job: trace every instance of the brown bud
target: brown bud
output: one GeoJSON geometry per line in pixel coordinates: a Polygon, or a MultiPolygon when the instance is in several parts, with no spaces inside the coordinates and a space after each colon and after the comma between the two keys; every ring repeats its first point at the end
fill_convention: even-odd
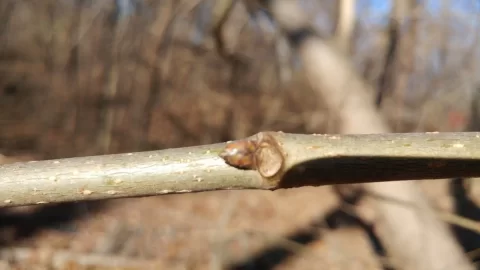
{"type": "Polygon", "coordinates": [[[226,147],[219,155],[229,165],[240,169],[257,170],[264,178],[270,178],[276,175],[283,168],[284,157],[278,144],[273,136],[265,132],[263,132],[258,134],[256,139],[250,138],[227,143],[226,147]]]}

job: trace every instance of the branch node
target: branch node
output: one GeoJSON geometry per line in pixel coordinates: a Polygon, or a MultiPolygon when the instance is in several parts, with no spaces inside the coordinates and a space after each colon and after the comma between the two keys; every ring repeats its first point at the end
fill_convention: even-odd
{"type": "Polygon", "coordinates": [[[274,137],[268,132],[261,132],[254,136],[244,139],[231,142],[228,142],[223,151],[218,155],[224,159],[227,164],[235,168],[249,170],[256,170],[265,178],[271,178],[278,174],[282,170],[285,159],[280,146],[274,137]]]}

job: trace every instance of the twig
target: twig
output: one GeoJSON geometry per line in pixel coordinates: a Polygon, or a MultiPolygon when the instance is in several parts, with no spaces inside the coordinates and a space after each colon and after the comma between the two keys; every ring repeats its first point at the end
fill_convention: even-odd
{"type": "Polygon", "coordinates": [[[0,165],[0,207],[84,200],[92,200],[177,193],[198,192],[225,189],[270,189],[335,184],[418,179],[440,179],[452,177],[480,177],[480,133],[426,133],[347,135],[318,135],[288,134],[280,132],[261,132],[251,137],[227,144],[220,144],[134,153],[85,157],[0,165]]]}
{"type": "Polygon", "coordinates": [[[100,267],[104,267],[101,269],[117,269],[117,267],[122,267],[122,269],[130,268],[141,269],[158,269],[157,262],[117,256],[112,255],[94,254],[87,254],[71,252],[64,250],[31,249],[25,248],[10,248],[0,250],[0,259],[11,261],[19,262],[36,260],[37,263],[44,264],[50,264],[55,269],[63,269],[73,263],[81,266],[100,267]]]}
{"type": "Polygon", "coordinates": [[[95,156],[64,159],[5,164],[0,166],[0,206],[12,206],[60,202],[103,199],[177,193],[195,192],[222,189],[229,189],[268,188],[255,171],[246,171],[234,169],[228,166],[218,155],[223,148],[225,144],[214,144],[212,145],[134,153],[95,156]]]}

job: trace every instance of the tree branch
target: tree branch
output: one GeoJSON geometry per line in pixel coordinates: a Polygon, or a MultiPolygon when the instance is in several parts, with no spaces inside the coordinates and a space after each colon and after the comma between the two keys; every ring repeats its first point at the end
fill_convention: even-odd
{"type": "Polygon", "coordinates": [[[246,139],[225,144],[218,144],[144,152],[4,164],[0,166],[0,207],[72,201],[105,199],[230,189],[272,189],[307,186],[415,179],[430,179],[454,177],[480,177],[480,132],[454,133],[339,135],[316,135],[290,134],[279,132],[261,132],[246,139]]]}
{"type": "Polygon", "coordinates": [[[225,144],[213,144],[213,145],[124,154],[94,156],[0,165],[0,206],[11,206],[59,202],[141,196],[176,193],[193,192],[221,189],[250,188],[266,188],[255,172],[249,171],[234,170],[226,165],[217,155],[225,144]]]}

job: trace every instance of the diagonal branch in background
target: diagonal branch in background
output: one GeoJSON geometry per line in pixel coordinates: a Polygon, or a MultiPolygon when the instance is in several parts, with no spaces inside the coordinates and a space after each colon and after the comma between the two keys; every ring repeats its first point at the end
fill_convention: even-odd
{"type": "Polygon", "coordinates": [[[439,179],[451,177],[480,177],[480,133],[437,133],[334,135],[317,135],[291,134],[280,132],[262,132],[240,141],[200,146],[133,153],[14,163],[0,166],[0,207],[117,198],[231,189],[271,189],[336,184],[402,180],[409,179],[439,179]]]}

